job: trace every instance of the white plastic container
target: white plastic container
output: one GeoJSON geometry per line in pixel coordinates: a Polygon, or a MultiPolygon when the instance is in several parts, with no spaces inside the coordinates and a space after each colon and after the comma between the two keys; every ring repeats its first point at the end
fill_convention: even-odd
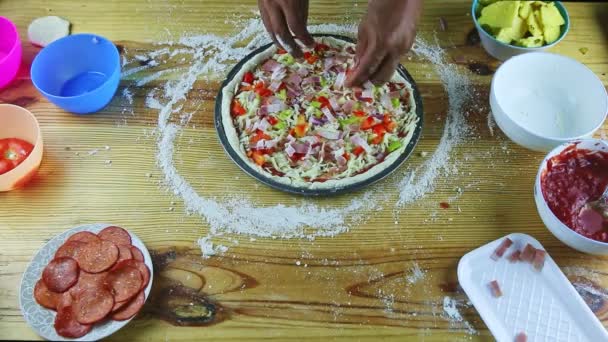
{"type": "Polygon", "coordinates": [[[544,266],[540,272],[535,270],[531,264],[521,261],[514,263],[509,262],[507,258],[516,249],[522,250],[527,243],[538,249],[544,249],[538,241],[525,234],[514,233],[473,250],[461,258],[458,267],[458,279],[462,287],[497,341],[502,342],[513,342],[518,333],[526,333],[529,342],[540,341],[608,341],[608,333],[549,255],[546,254],[544,266]],[[507,236],[514,243],[505,253],[503,257],[495,261],[489,257],[507,236]],[[494,298],[487,284],[494,280],[498,282],[503,293],[502,297],[494,298]]]}
{"type": "MultiPolygon", "coordinates": [[[[586,237],[575,232],[557,218],[546,203],[541,187],[541,177],[546,169],[548,160],[562,152],[565,148],[569,147],[572,143],[567,143],[556,148],[546,155],[540,166],[537,174],[534,191],[535,200],[538,212],[545,226],[563,243],[581,252],[600,255],[608,255],[608,243],[597,241],[586,237]]],[[[589,149],[593,151],[603,151],[608,153],[608,142],[597,139],[580,140],[577,147],[583,149],[589,149]]]]}
{"type": "Polygon", "coordinates": [[[573,59],[559,55],[541,52],[522,54],[512,58],[499,67],[494,76],[491,84],[490,103],[493,115],[497,124],[510,139],[520,145],[533,150],[547,152],[559,145],[572,140],[590,138],[596,130],[600,128],[606,118],[608,111],[608,95],[604,86],[597,76],[584,65],[573,59]]]}

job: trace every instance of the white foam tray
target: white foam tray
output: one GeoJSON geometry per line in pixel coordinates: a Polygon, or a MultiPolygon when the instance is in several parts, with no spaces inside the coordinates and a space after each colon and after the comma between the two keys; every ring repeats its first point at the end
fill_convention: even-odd
{"type": "Polygon", "coordinates": [[[461,258],[458,267],[458,279],[462,287],[497,341],[513,342],[517,333],[525,332],[529,341],[608,341],[608,333],[597,318],[576,291],[551,257],[547,253],[543,269],[538,273],[531,264],[520,261],[511,264],[507,257],[516,249],[522,250],[528,242],[536,248],[544,249],[540,243],[529,235],[514,233],[487,244],[472,251],[461,258]],[[508,236],[514,243],[497,262],[489,258],[496,248],[508,236]],[[499,298],[494,298],[487,285],[493,280],[497,280],[503,293],[499,298]]]}

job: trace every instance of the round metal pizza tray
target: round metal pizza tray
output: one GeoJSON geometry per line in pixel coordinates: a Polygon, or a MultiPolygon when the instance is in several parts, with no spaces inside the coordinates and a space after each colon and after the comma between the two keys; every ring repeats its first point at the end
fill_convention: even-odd
{"type": "MultiPolygon", "coordinates": [[[[390,165],[380,172],[368,178],[344,186],[327,189],[313,189],[302,187],[298,187],[281,183],[267,177],[252,167],[245,161],[241,157],[232,147],[227,138],[221,113],[223,90],[231,81],[247,61],[269,48],[272,44],[267,44],[255,50],[234,66],[221,86],[215,102],[215,126],[222,145],[229,157],[245,172],[249,175],[262,183],[278,190],[294,194],[309,196],[327,196],[341,194],[358,190],[381,180],[389,175],[405,162],[412,153],[421,135],[423,123],[423,108],[422,99],[415,82],[411,76],[403,66],[399,64],[397,72],[409,82],[413,90],[413,95],[416,106],[416,110],[415,114],[418,118],[419,122],[414,131],[412,138],[403,153],[390,165]]],[[[317,34],[313,36],[324,37],[330,37],[353,43],[356,41],[346,36],[329,34],[317,34]]],[[[232,121],[228,124],[232,125],[232,121]]]]}

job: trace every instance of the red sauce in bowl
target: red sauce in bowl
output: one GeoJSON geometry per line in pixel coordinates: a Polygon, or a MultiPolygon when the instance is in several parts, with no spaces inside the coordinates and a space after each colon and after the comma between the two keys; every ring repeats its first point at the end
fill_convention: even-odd
{"type": "Polygon", "coordinates": [[[608,184],[608,152],[594,151],[586,149],[580,149],[574,144],[547,161],[547,167],[541,176],[541,187],[544,198],[550,209],[560,221],[576,232],[588,238],[603,242],[608,242],[608,233],[606,229],[594,232],[589,232],[579,218],[579,213],[582,207],[588,203],[599,199],[608,184]]]}

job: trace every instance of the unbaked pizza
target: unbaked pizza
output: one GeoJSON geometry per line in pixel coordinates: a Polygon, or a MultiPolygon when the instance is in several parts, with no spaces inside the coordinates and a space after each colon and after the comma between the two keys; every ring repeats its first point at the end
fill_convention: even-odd
{"type": "Polygon", "coordinates": [[[388,83],[377,85],[367,82],[361,87],[347,88],[344,83],[354,63],[354,44],[328,37],[317,39],[313,49],[304,50],[304,58],[296,59],[285,51],[272,46],[248,61],[223,90],[222,99],[222,119],[227,138],[231,146],[245,162],[265,176],[281,183],[304,188],[325,189],[340,187],[371,177],[395,162],[411,140],[415,129],[419,123],[411,86],[397,71],[388,83]]]}

